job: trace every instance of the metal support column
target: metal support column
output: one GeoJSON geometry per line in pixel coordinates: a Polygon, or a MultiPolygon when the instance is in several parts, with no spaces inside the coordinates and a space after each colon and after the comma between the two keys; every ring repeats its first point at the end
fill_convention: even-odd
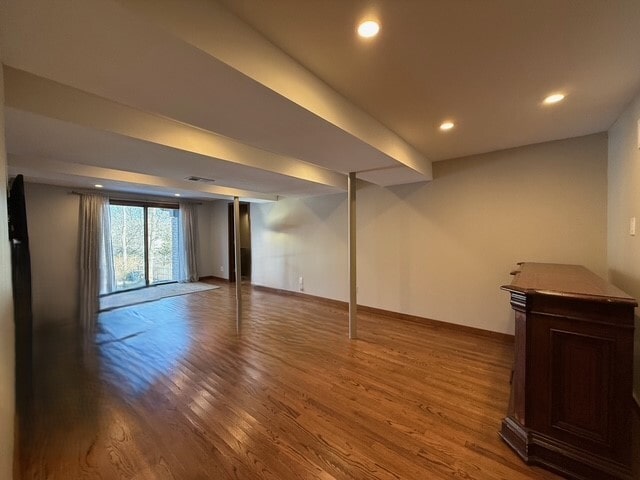
{"type": "Polygon", "coordinates": [[[348,248],[349,278],[349,339],[357,339],[357,304],[356,249],[356,172],[350,172],[348,176],[348,248]]]}
{"type": "Polygon", "coordinates": [[[236,323],[238,332],[240,332],[242,311],[242,293],[241,289],[242,285],[241,280],[242,280],[241,269],[241,250],[240,227],[240,210],[239,197],[235,196],[233,209],[234,215],[234,235],[235,269],[236,295],[236,323]]]}

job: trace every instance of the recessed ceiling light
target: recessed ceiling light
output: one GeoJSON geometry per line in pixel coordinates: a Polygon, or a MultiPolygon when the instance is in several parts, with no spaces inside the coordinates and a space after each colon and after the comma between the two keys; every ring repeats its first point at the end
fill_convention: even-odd
{"type": "Polygon", "coordinates": [[[182,195],[179,193],[174,193],[175,198],[176,197],[180,197],[182,195]]]}
{"type": "Polygon", "coordinates": [[[547,104],[552,104],[557,103],[561,101],[565,98],[565,95],[560,93],[556,93],[548,96],[544,99],[544,103],[547,104]]]}
{"type": "Polygon", "coordinates": [[[365,21],[359,24],[357,31],[360,36],[364,38],[369,38],[373,37],[377,35],[380,29],[380,25],[376,21],[371,20],[365,21]]]}
{"type": "Polygon", "coordinates": [[[94,187],[97,188],[103,188],[103,185],[99,184],[95,184],[94,187]]]}
{"type": "Polygon", "coordinates": [[[455,125],[454,123],[450,121],[445,121],[447,122],[443,122],[440,126],[440,130],[445,131],[451,130],[455,125]]]}

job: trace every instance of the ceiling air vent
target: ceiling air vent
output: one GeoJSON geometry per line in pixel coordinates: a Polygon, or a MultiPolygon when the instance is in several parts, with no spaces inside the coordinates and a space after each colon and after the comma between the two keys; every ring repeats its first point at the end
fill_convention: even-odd
{"type": "Polygon", "coordinates": [[[196,182],[210,184],[214,183],[215,181],[214,179],[201,177],[195,176],[189,176],[184,178],[187,179],[185,180],[196,182]]]}

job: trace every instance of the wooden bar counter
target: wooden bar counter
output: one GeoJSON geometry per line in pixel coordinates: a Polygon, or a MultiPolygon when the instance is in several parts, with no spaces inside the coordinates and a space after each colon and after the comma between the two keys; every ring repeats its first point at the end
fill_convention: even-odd
{"type": "Polygon", "coordinates": [[[522,263],[512,283],[500,288],[510,292],[512,306],[515,312],[515,357],[509,413],[502,423],[501,436],[527,463],[542,466],[573,479],[631,479],[632,377],[634,314],[637,301],[581,266],[533,263],[522,263]]]}

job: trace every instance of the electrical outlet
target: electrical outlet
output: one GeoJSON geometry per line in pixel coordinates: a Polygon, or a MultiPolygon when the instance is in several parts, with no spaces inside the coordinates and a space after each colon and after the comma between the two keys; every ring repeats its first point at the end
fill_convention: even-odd
{"type": "Polygon", "coordinates": [[[224,267],[222,265],[219,267],[220,271],[220,272],[224,272],[224,267]]]}
{"type": "Polygon", "coordinates": [[[300,276],[299,279],[299,289],[300,291],[304,291],[304,280],[302,276],[300,276]]]}
{"type": "Polygon", "coordinates": [[[631,236],[635,236],[636,234],[636,217],[632,217],[630,218],[629,227],[629,233],[631,236]]]}

